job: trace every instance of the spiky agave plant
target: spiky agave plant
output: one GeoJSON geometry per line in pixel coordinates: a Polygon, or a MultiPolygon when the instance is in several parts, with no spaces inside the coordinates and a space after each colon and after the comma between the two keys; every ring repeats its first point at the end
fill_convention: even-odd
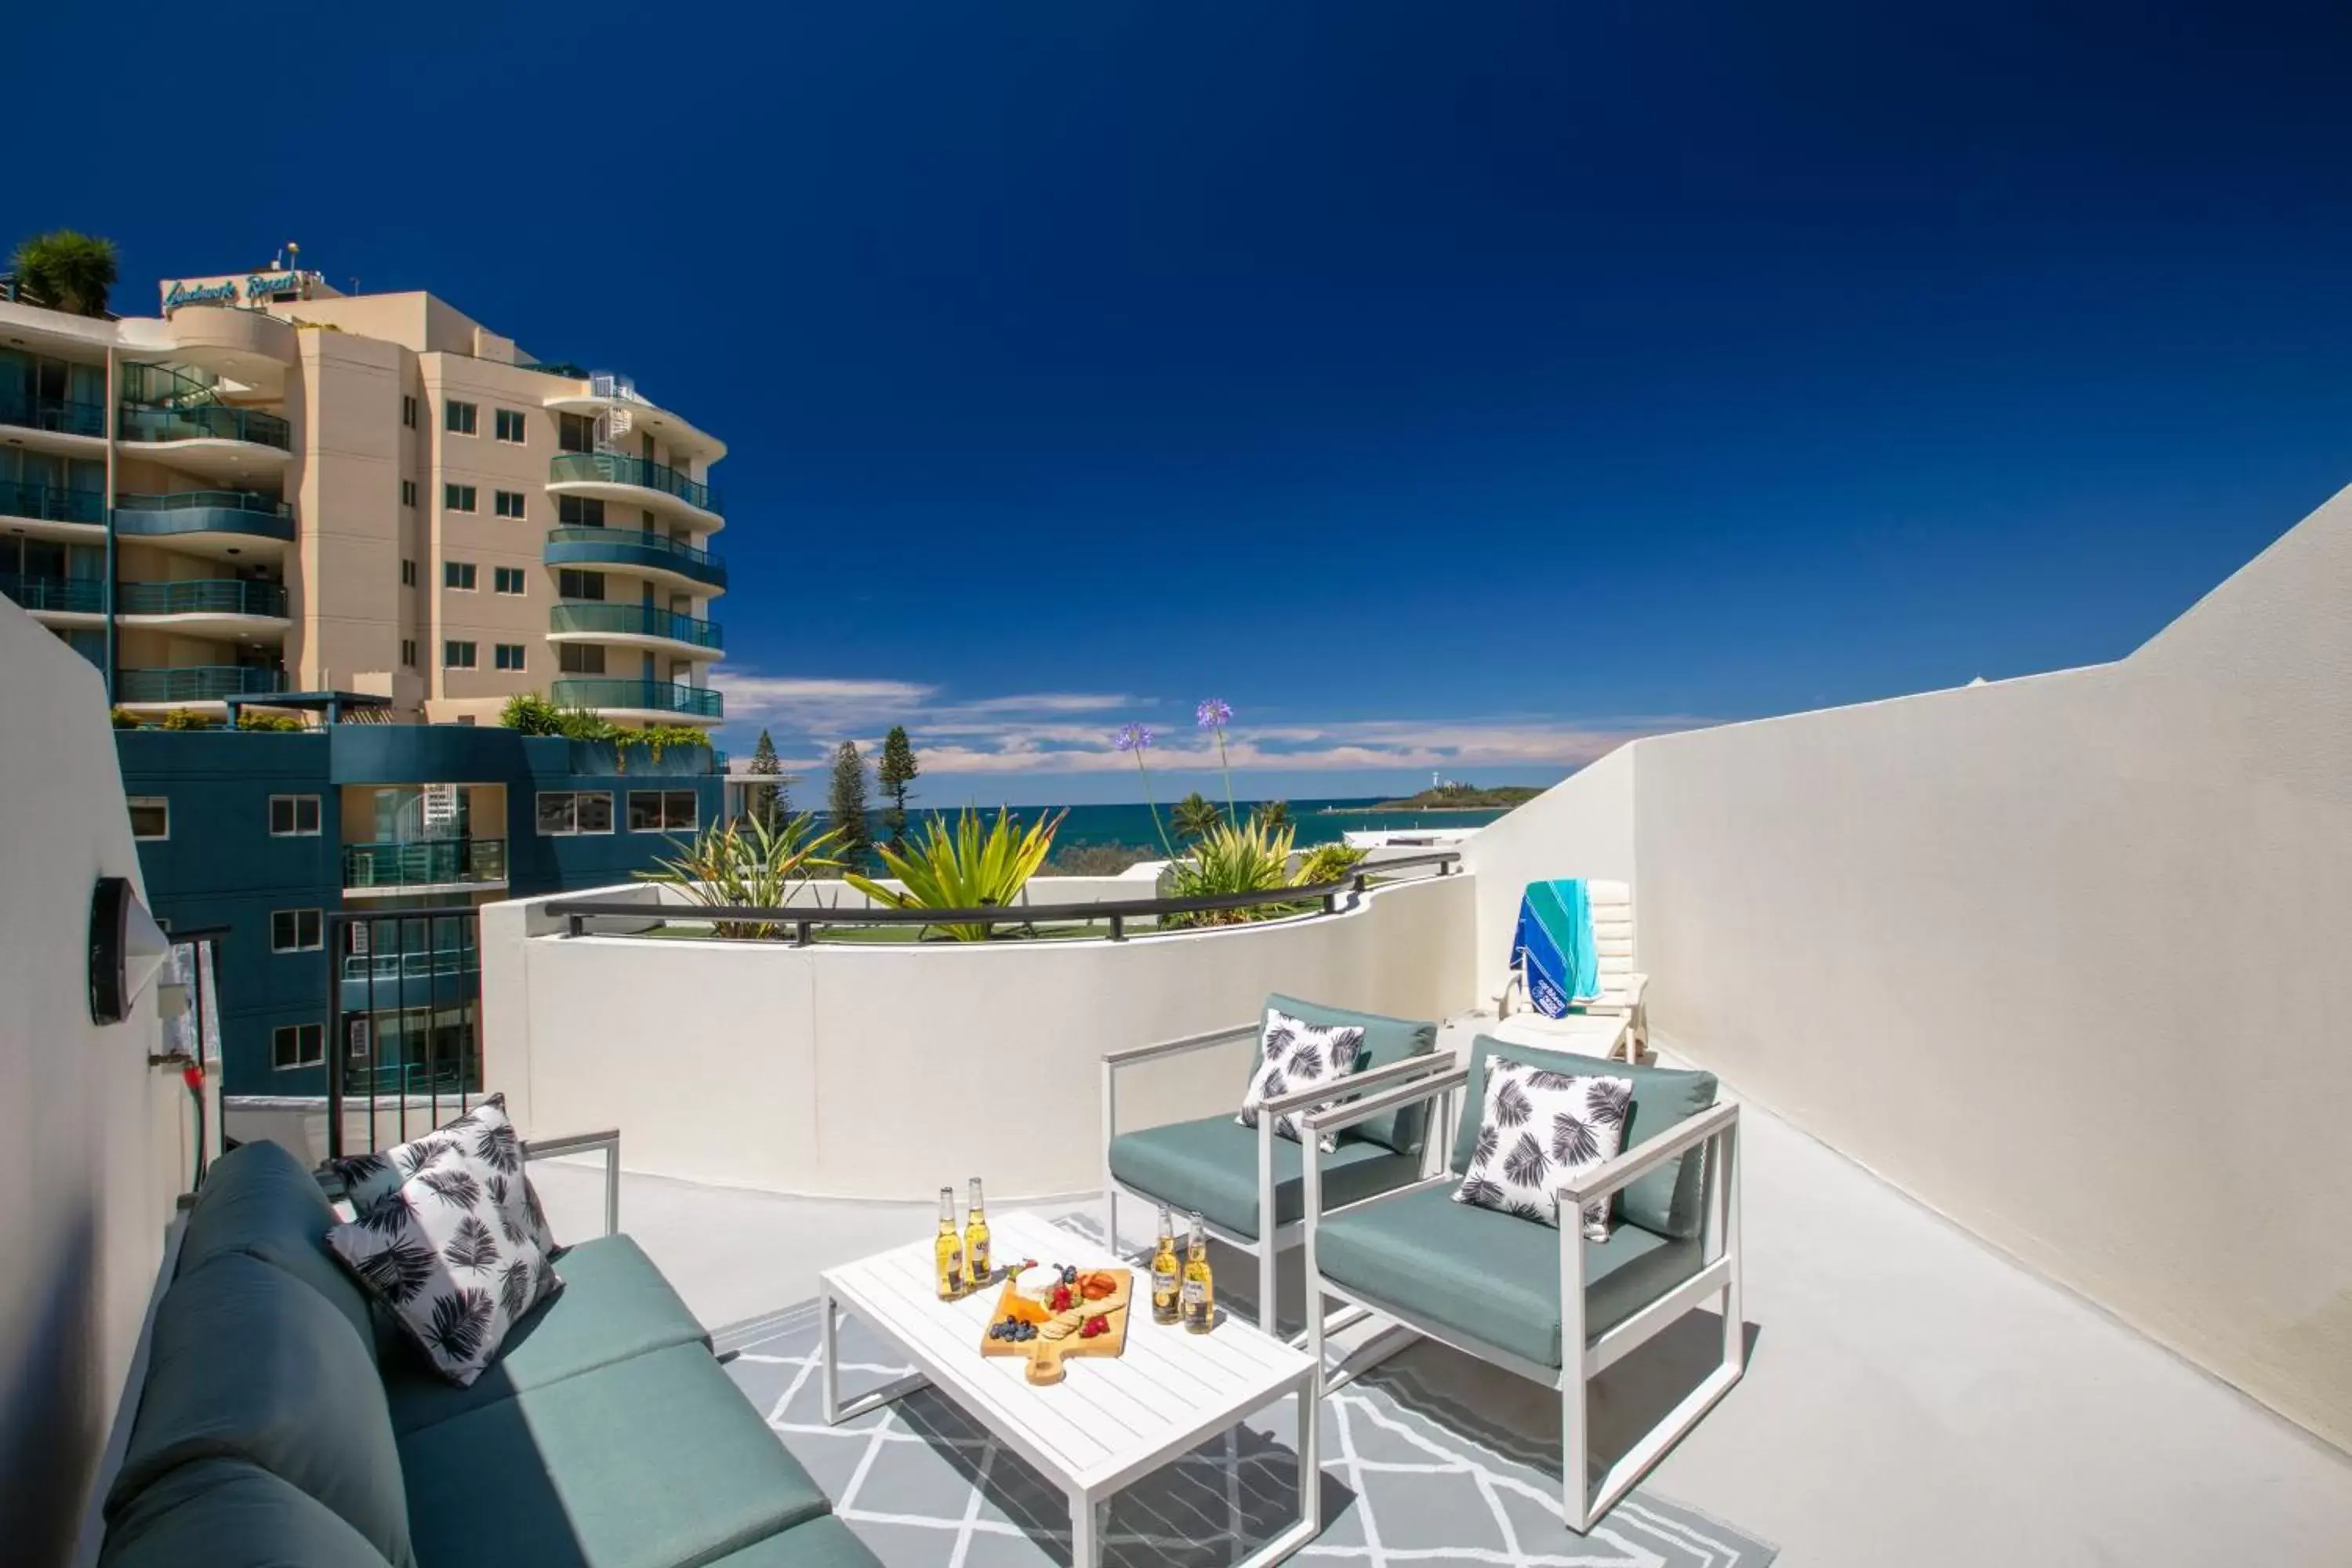
{"type": "MultiPolygon", "coordinates": [[[[1010,905],[1045,861],[1066,811],[1040,818],[1024,829],[1004,807],[990,824],[972,807],[965,807],[951,826],[944,814],[932,813],[920,837],[898,849],[885,844],[873,847],[891,875],[904,886],[904,891],[886,888],[853,870],[844,879],[878,903],[890,908],[947,910],[1010,905]]],[[[958,941],[984,941],[989,928],[977,924],[950,924],[937,928],[958,941]]]]}
{"type": "MultiPolygon", "coordinates": [[[[813,816],[805,814],[771,825],[755,816],[706,828],[692,840],[671,840],[680,852],[674,858],[657,860],[656,869],[636,871],[638,879],[677,888],[690,903],[707,908],[783,908],[796,887],[810,880],[816,871],[836,868],[840,862],[831,853],[839,837],[835,830],[812,835],[813,816]]],[[[726,938],[769,938],[782,934],[786,927],[774,921],[716,921],[713,933],[726,938]]]]}
{"type": "MultiPolygon", "coordinates": [[[[1287,871],[1296,830],[1287,826],[1270,826],[1254,816],[1244,823],[1219,822],[1195,842],[1189,858],[1173,863],[1169,871],[1169,895],[1177,898],[1197,898],[1278,889],[1292,885],[1287,871]]],[[[1291,911],[1285,906],[1265,905],[1165,917],[1161,923],[1168,927],[1236,924],[1276,918],[1291,911]]]]}

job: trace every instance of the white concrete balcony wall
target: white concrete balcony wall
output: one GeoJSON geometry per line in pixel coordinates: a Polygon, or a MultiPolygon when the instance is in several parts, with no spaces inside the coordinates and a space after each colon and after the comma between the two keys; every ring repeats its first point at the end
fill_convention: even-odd
{"type": "MultiPolygon", "coordinates": [[[[919,1201],[978,1174],[1000,1199],[1090,1193],[1100,1185],[1099,1058],[1105,1051],[1253,1022],[1271,991],[1404,1016],[1441,1018],[1465,1005],[1472,925],[1470,879],[1456,874],[1379,888],[1337,915],[1127,940],[811,946],[618,936],[557,938],[543,899],[504,902],[485,910],[481,944],[488,1077],[531,1135],[618,1126],[626,1169],[706,1183],[824,1196],[919,1201]]],[[[1233,1111],[1240,1102],[1253,1047],[1242,1041],[1121,1075],[1123,1127],[1233,1111]]],[[[1053,879],[1032,883],[1034,902],[1150,896],[1149,887],[1116,879],[1053,879]]],[[[610,892],[656,903],[656,890],[641,886],[610,892]]]]}
{"type": "Polygon", "coordinates": [[[1655,1036],[1931,1206],[2336,1444],[2352,1447],[2352,490],[2340,494],[2145,646],[2116,664],[1637,742],[1475,838],[1481,978],[1498,978],[1519,887],[1539,876],[1631,877],[1655,1036]]]}

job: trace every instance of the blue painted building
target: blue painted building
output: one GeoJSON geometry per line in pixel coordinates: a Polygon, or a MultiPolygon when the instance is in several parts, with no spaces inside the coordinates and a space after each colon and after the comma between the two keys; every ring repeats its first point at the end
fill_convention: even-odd
{"type": "Polygon", "coordinates": [[[481,1039],[474,919],[445,912],[502,900],[626,881],[722,811],[724,777],[711,750],[689,746],[653,760],[645,750],[460,725],[332,723],[300,731],[121,730],[116,740],[152,908],[174,929],[226,928],[219,960],[226,1096],[318,1096],[327,1092],[327,1052],[343,1050],[351,1084],[423,1089],[425,1072],[478,1081],[481,1039]]]}

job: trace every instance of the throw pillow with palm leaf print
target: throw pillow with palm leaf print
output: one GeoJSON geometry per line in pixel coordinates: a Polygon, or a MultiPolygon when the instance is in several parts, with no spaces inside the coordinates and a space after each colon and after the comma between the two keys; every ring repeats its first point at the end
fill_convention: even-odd
{"type": "MultiPolygon", "coordinates": [[[[1260,1060],[1244,1097],[1237,1121],[1245,1127],[1256,1128],[1262,1104],[1284,1095],[1328,1086],[1339,1089],[1362,1065],[1365,1030],[1360,1026],[1317,1026],[1269,1008],[1262,1030],[1260,1060]]],[[[1277,1134],[1300,1142],[1299,1116],[1326,1108],[1317,1105],[1279,1113],[1276,1125],[1277,1134]]],[[[1327,1133],[1319,1144],[1326,1153],[1334,1151],[1334,1140],[1327,1133]]]]}
{"type": "MultiPolygon", "coordinates": [[[[1574,1076],[1496,1057],[1490,1058],[1479,1130],[1468,1167],[1454,1197],[1455,1202],[1504,1212],[1556,1228],[1559,1223],[1557,1190],[1581,1172],[1613,1158],[1620,1152],[1633,1090],[1629,1079],[1574,1076]]],[[[1581,1230],[1585,1239],[1601,1243],[1609,1238],[1611,1202],[1602,1198],[1584,1206],[1581,1230]]]]}
{"type": "Polygon", "coordinates": [[[384,1151],[331,1161],[329,1166],[341,1180],[355,1214],[363,1214],[413,1179],[446,1161],[467,1154],[490,1167],[497,1181],[485,1184],[499,1200],[504,1229],[528,1231],[544,1254],[552,1258],[559,1250],[539,1201],[523,1170],[523,1145],[507,1113],[503,1095],[494,1093],[476,1104],[467,1114],[413,1141],[384,1151]]]}
{"type": "Polygon", "coordinates": [[[493,1120],[509,1136],[495,1137],[482,1125],[445,1129],[427,1157],[411,1161],[413,1173],[352,1220],[330,1229],[325,1243],[373,1298],[383,1303],[438,1372],[461,1386],[468,1385],[490,1364],[511,1328],[562,1283],[535,1231],[519,1152],[500,1107],[493,1120]]]}

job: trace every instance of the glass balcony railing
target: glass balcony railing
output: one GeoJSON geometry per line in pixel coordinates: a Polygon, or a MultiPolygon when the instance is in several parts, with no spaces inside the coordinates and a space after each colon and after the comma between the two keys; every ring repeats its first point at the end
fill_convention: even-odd
{"type": "Polygon", "coordinates": [[[343,955],[340,973],[344,982],[380,982],[478,973],[479,960],[478,950],[469,942],[463,946],[445,946],[427,951],[343,955]]]}
{"type": "Polygon", "coordinates": [[[595,482],[626,485],[667,494],[716,516],[723,511],[719,493],[704,483],[694,481],[673,468],[644,458],[607,453],[562,453],[551,458],[549,484],[595,482]]]}
{"type": "Polygon", "coordinates": [[[559,527],[549,531],[543,560],[550,565],[602,566],[669,573],[719,590],[726,586],[727,572],[723,559],[709,552],[674,542],[657,533],[623,528],[559,527]]]}
{"type": "Polygon", "coordinates": [[[126,536],[157,538],[188,534],[231,533],[292,542],[297,535],[290,505],[254,491],[199,490],[164,494],[122,495],[115,505],[116,531],[126,536]]]}
{"type": "Polygon", "coordinates": [[[117,682],[116,700],[124,702],[184,702],[216,700],[231,697],[267,696],[288,690],[287,675],[283,669],[237,666],[192,666],[163,668],[123,669],[117,682]]]}
{"type": "Polygon", "coordinates": [[[648,605],[566,600],[551,608],[551,632],[655,637],[717,651],[724,645],[719,624],[648,605]]]}
{"type": "Polygon", "coordinates": [[[33,483],[0,480],[0,514],[26,519],[103,525],[106,519],[106,502],[101,489],[72,489],[33,483]]]}
{"type": "Polygon", "coordinates": [[[290,451],[290,424],[283,417],[265,412],[215,404],[162,406],[124,404],[121,411],[120,438],[134,442],[171,442],[210,439],[245,442],[290,451]]]}
{"type": "Polygon", "coordinates": [[[105,408],[103,403],[29,395],[20,384],[13,385],[0,385],[0,424],[57,433],[92,437],[105,436],[105,408]]]}
{"type": "Polygon", "coordinates": [[[127,582],[121,584],[118,604],[121,615],[233,615],[286,618],[288,595],[282,583],[210,579],[164,582],[127,582]]]}
{"type": "Polygon", "coordinates": [[[507,880],[506,840],[499,837],[347,844],[343,848],[343,884],[346,889],[415,887],[467,883],[502,884],[507,880]]]}
{"type": "Polygon", "coordinates": [[[715,720],[723,716],[722,698],[719,690],[663,681],[618,679],[558,679],[551,684],[551,700],[558,706],[609,710],[625,709],[647,710],[715,720]]]}
{"type": "Polygon", "coordinates": [[[102,579],[47,577],[0,573],[0,595],[11,599],[26,610],[103,614],[106,606],[105,583],[102,579]]]}

